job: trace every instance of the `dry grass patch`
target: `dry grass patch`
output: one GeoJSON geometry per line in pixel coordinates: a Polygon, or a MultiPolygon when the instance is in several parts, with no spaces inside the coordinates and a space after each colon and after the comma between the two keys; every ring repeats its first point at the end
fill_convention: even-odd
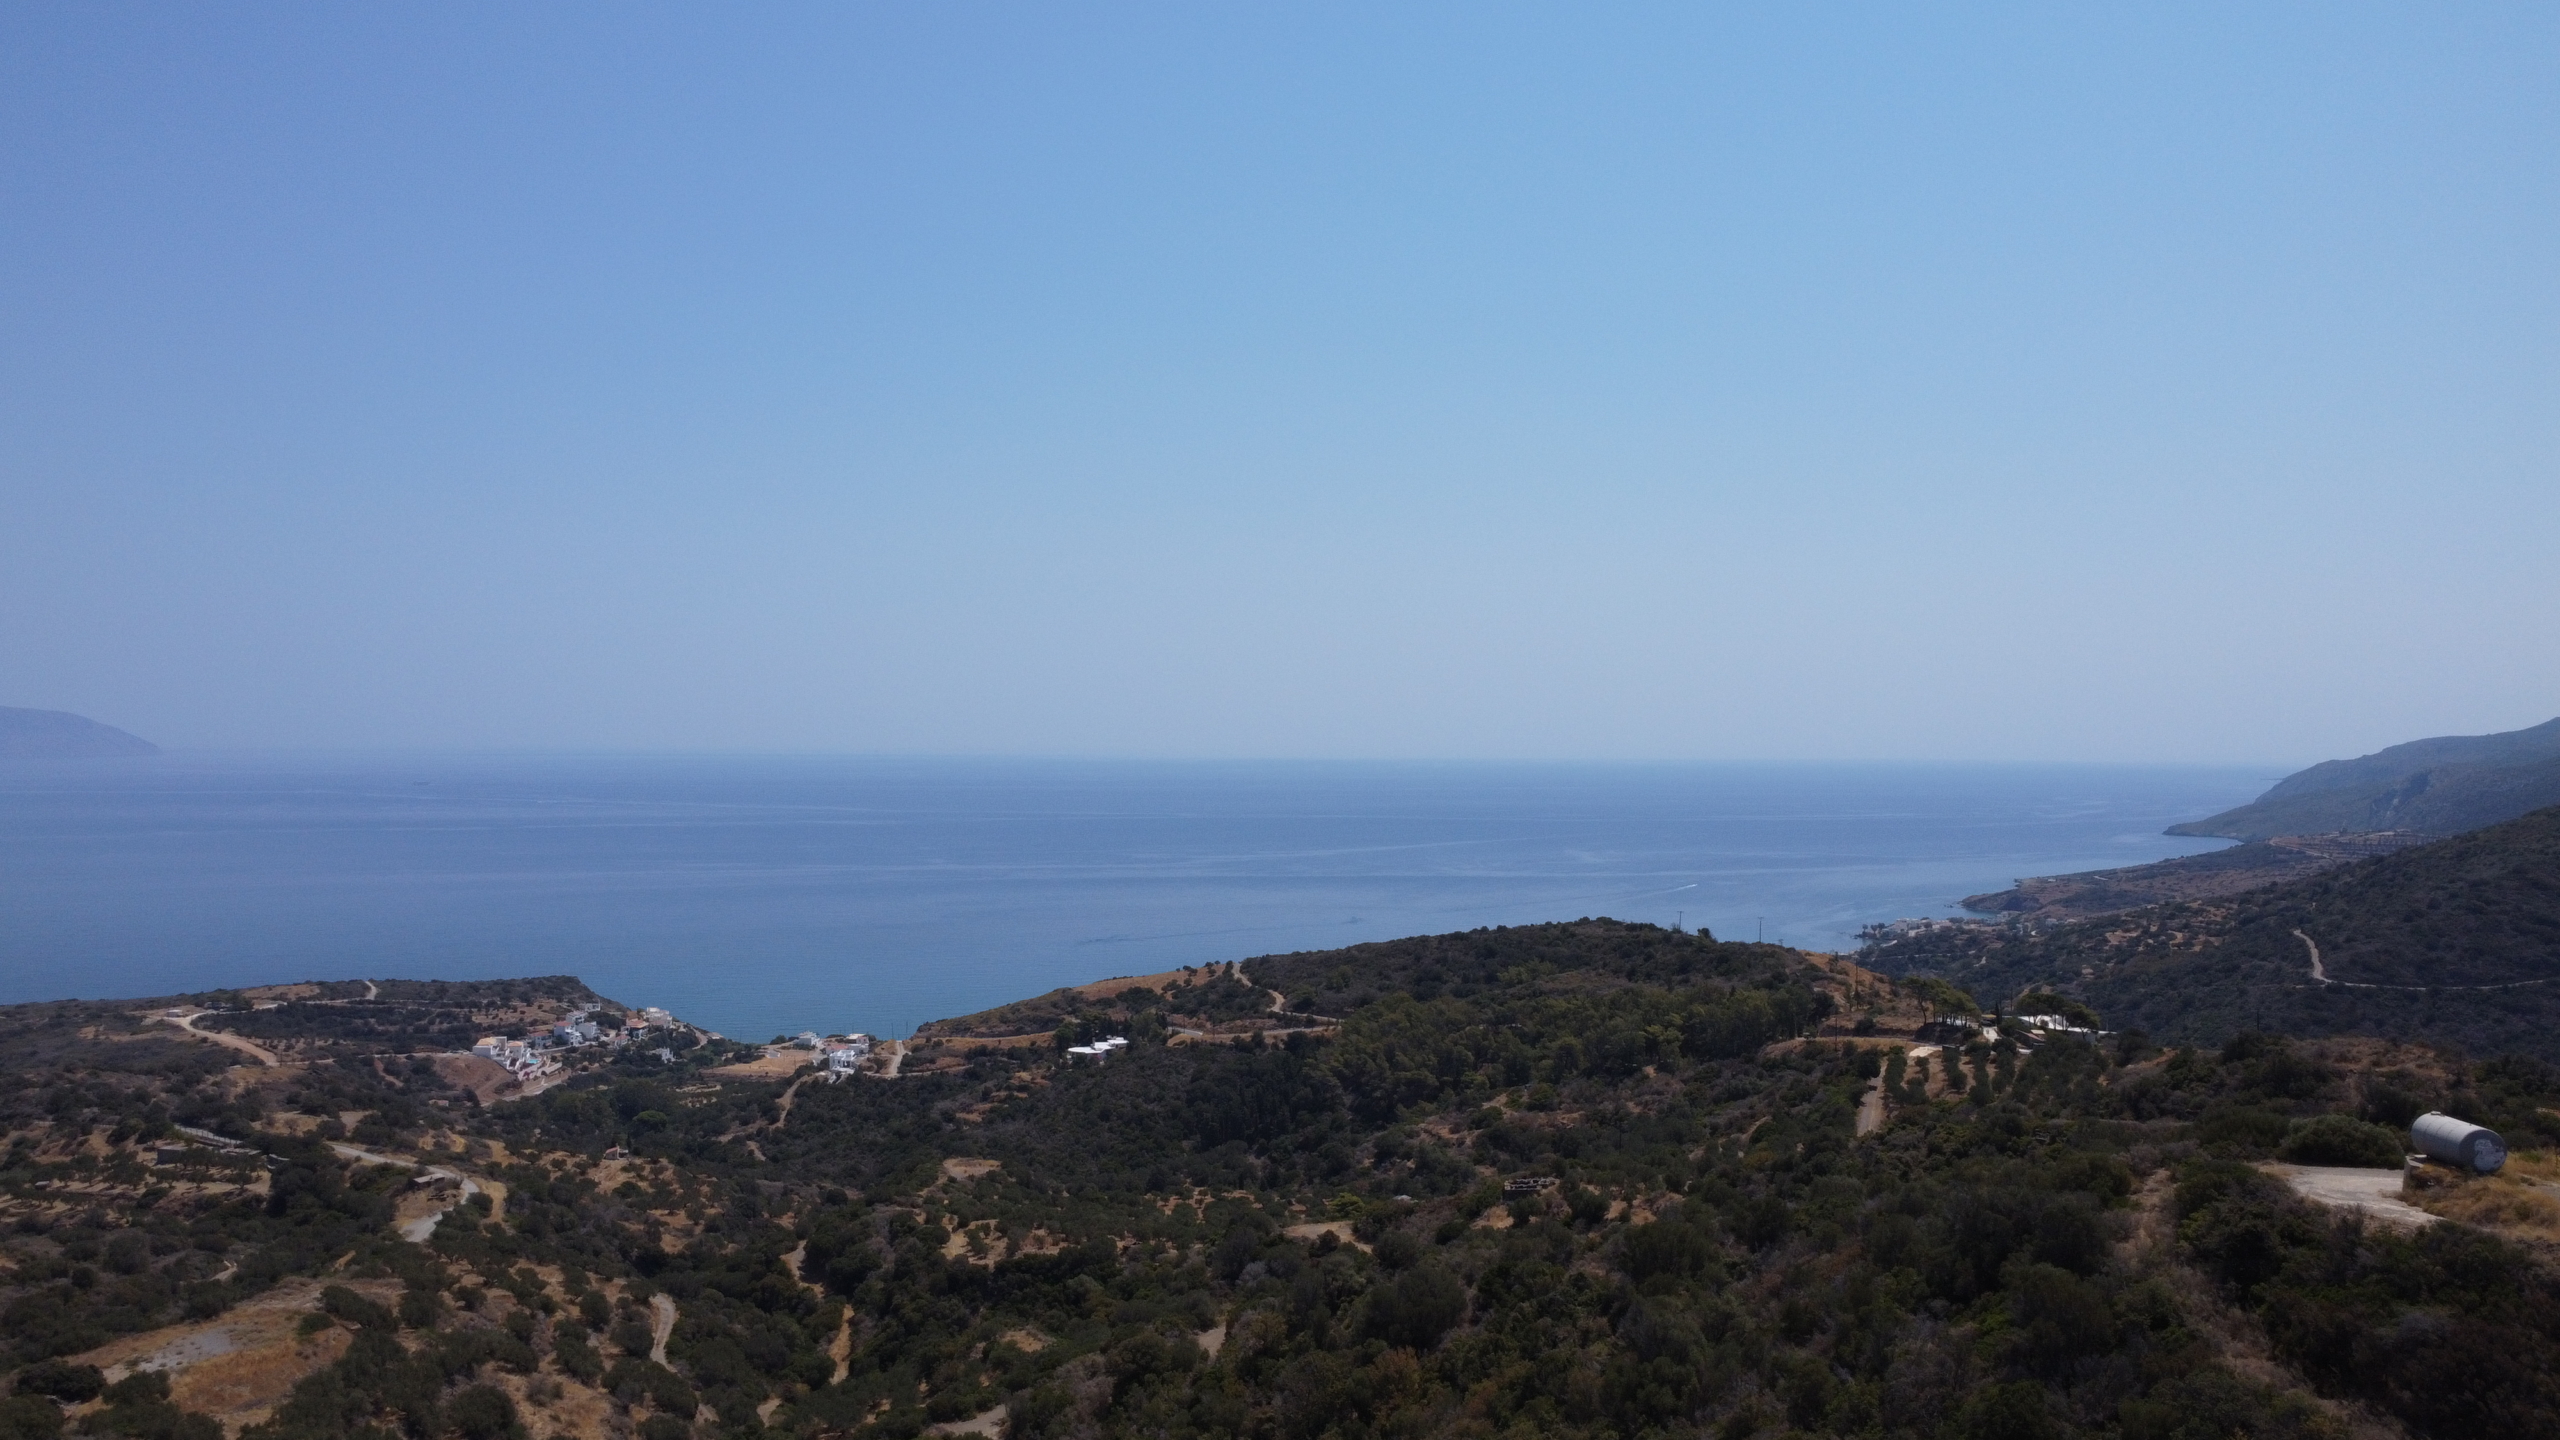
{"type": "Polygon", "coordinates": [[[284,1001],[314,997],[321,993],[321,987],[315,983],[301,982],[284,984],[250,987],[240,991],[241,996],[254,1003],[266,1001],[284,1001]]]}
{"type": "Polygon", "coordinates": [[[756,1060],[712,1068],[702,1072],[708,1076],[723,1079],[756,1080],[771,1080],[787,1078],[816,1061],[819,1052],[789,1047],[770,1050],[756,1060]]]}
{"type": "Polygon", "coordinates": [[[289,1280],[211,1320],[164,1328],[123,1337],[72,1359],[75,1363],[99,1366],[113,1379],[144,1369],[169,1374],[173,1400],[184,1409],[203,1412],[222,1422],[230,1433],[266,1417],[300,1380],[332,1363],[348,1349],[350,1333],[334,1325],[310,1335],[299,1334],[300,1321],[319,1310],[319,1294],[327,1284],[342,1283],[380,1304],[396,1304],[402,1288],[396,1280],[343,1281],[332,1277],[289,1280]]]}
{"type": "Polygon", "coordinates": [[[2431,1214],[2539,1246],[2560,1246],[2560,1191],[2542,1177],[2560,1170],[2560,1159],[2547,1152],[2534,1152],[2530,1168],[2520,1164],[2527,1156],[2512,1157],[2506,1169],[2497,1175],[2461,1178],[2409,1196],[2410,1202],[2431,1214]]]}

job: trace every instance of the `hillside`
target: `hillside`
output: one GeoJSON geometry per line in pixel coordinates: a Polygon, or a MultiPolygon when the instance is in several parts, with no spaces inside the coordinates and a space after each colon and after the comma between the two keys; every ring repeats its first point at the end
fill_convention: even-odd
{"type": "Polygon", "coordinates": [[[2167,833],[2258,841],[2278,836],[2404,830],[2446,835],[2501,821],[2560,802],[2560,718],[2527,729],[2484,736],[2442,737],[2399,744],[2357,759],[2324,762],[2285,778],[2251,803],[2204,820],[2172,826],[2167,833]]]}
{"type": "Polygon", "coordinates": [[[73,759],[155,755],[160,747],[119,729],[68,712],[0,707],[0,759],[73,759]]]}
{"type": "Polygon", "coordinates": [[[2219,897],[2317,873],[2347,859],[2344,848],[2301,837],[2286,837],[2285,843],[2260,841],[2217,851],[2136,866],[2021,879],[2009,889],[1963,897],[1961,907],[1977,913],[2044,920],[2073,920],[2171,901],[2219,897]]]}
{"type": "Polygon", "coordinates": [[[1944,927],[1867,952],[1865,962],[1896,974],[1938,973],[1990,998],[2032,987],[2055,987],[2084,999],[2121,1025],[2141,1027],[2164,1041],[2216,1043],[2252,1027],[2296,1035],[2366,1034],[2457,1046],[2479,1057],[2513,1053],[2560,1063],[2560,806],[2513,821],[2229,898],[2164,905],[2030,933],[2002,926],[1944,927]],[[2311,976],[2314,945],[2326,979],[2311,976]]]}
{"type": "Polygon", "coordinates": [[[894,1079],[823,1075],[666,1021],[673,1043],[591,1047],[546,1087],[482,1090],[436,1037],[483,1023],[534,1024],[595,998],[573,979],[407,986],[364,982],[0,1009],[0,1433],[248,1439],[993,1435],[1020,1437],[1910,1437],[1914,1440],[2541,1435],[2560,1429],[2560,1205],[2522,1185],[2454,1184],[2423,1203],[2497,1228],[2346,1223],[2252,1162],[2393,1163],[2412,1107],[2443,1107],[2502,1127],[2524,1167],[2560,1165],[2560,1079],[2535,1067],[2471,1065],[2384,1042],[2243,1041],[2202,1053],[2007,1031],[1956,1050],[1914,1044],[1934,1006],[1972,1007],[1943,984],[1896,985],[1839,960],[1599,919],[1255,959],[1240,968],[1298,1024],[1190,1033],[1164,1023],[1164,996],[1206,1008],[1254,995],[1226,966],[1066,991],[1011,1018],[1058,1027],[1027,1046],[937,1041],[955,1063],[894,1079]],[[1133,1037],[1106,1062],[1071,1061],[1059,1045],[1090,1021],[1133,1037]]]}

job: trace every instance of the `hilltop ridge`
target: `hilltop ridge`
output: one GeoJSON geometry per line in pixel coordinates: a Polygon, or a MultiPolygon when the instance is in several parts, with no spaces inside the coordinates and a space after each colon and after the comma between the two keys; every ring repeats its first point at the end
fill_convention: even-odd
{"type": "Polygon", "coordinates": [[[115,727],[70,712],[0,706],[0,759],[75,759],[157,755],[160,747],[115,727]]]}
{"type": "Polygon", "coordinates": [[[2437,737],[2398,744],[2359,758],[2323,762],[2284,778],[2251,803],[2202,820],[2171,826],[2166,834],[2264,841],[2281,836],[2407,830],[2443,835],[2478,828],[2560,802],[2560,717],[2526,729],[2489,735],[2437,737]]]}
{"type": "Polygon", "coordinates": [[[2560,805],[2514,820],[2232,896],[2165,903],[2034,931],[1990,924],[1941,927],[1864,952],[1864,962],[1895,975],[1934,974],[1992,996],[2043,987],[2080,997],[2122,1025],[2142,1027],[2164,1041],[2216,1044],[2252,1028],[2303,1036],[2362,1034],[2459,1047],[2478,1056],[2513,1052],[2560,1064],[2560,805]]]}
{"type": "Polygon", "coordinates": [[[1944,979],[1891,980],[1839,958],[1600,918],[1429,936],[1097,982],[934,1026],[903,1065],[841,1074],[808,1051],[665,1029],[663,1043],[592,1044],[541,1088],[477,1085],[462,1037],[602,1005],[578,980],[312,983],[145,1001],[0,1006],[0,1435],[332,1440],[399,1435],[477,1440],[911,1440],[925,1433],[1033,1440],[1770,1439],[2281,1440],[2551,1434],[2560,1399],[2560,1205],[2526,1183],[2462,1178],[2381,1212],[2325,1210],[2261,1163],[2343,1167],[2364,1191],[2395,1184],[2404,1124],[2431,1107],[2495,1125],[2524,1173],[2560,1175],[2560,1073],[2376,1041],[2291,1043],[2265,1034],[2166,1055],[2051,993],[1996,1021],[1944,979]],[[1101,1026],[1129,1042],[1105,1053],[1073,1042],[1101,1026]]]}
{"type": "Polygon", "coordinates": [[[2128,867],[2019,879],[2009,889],[1966,896],[1957,903],[1974,913],[2045,922],[2080,920],[2163,903],[2235,896],[2273,884],[2305,878],[2340,864],[2508,820],[2560,802],[2560,718],[2527,729],[2484,736],[2437,737],[2395,745],[2362,757],[2323,762],[2284,778],[2248,804],[2165,830],[2169,835],[2224,838],[2242,842],[2229,849],[2128,867]]]}

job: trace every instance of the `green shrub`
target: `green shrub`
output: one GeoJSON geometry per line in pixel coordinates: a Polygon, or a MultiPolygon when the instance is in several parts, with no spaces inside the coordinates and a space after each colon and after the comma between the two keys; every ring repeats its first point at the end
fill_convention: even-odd
{"type": "Polygon", "coordinates": [[[430,1289],[412,1288],[405,1291],[399,1303],[398,1314],[401,1324],[411,1329],[426,1330],[435,1328],[446,1310],[441,1295],[430,1289]]]}
{"type": "Polygon", "coordinates": [[[1424,1351],[1465,1316],[1469,1298],[1465,1287],[1454,1275],[1435,1263],[1424,1264],[1400,1274],[1395,1281],[1371,1293],[1367,1332],[1392,1344],[1424,1351]]]}
{"type": "Polygon", "coordinates": [[[564,1330],[555,1338],[554,1357],[564,1372],[584,1383],[593,1383],[604,1370],[603,1362],[585,1338],[564,1330]]]}
{"type": "Polygon", "coordinates": [[[465,1440],[502,1440],[523,1434],[513,1402],[507,1394],[493,1386],[482,1384],[463,1389],[445,1408],[446,1419],[456,1433],[465,1440]]]}
{"type": "Polygon", "coordinates": [[[2047,1401],[2044,1387],[2028,1381],[1988,1386],[1977,1392],[1966,1404],[1958,1419],[1957,1432],[1967,1440],[2044,1440],[2059,1433],[2047,1401]]]}
{"type": "Polygon", "coordinates": [[[67,1402],[77,1403],[97,1398],[105,1388],[103,1374],[97,1367],[76,1364],[60,1359],[51,1359],[29,1366],[19,1372],[14,1383],[17,1392],[45,1395],[67,1402]]]}
{"type": "Polygon", "coordinates": [[[2295,1124],[2278,1149],[2279,1158],[2297,1164],[2395,1169],[2405,1163],[2404,1143],[2398,1131],[2333,1113],[2295,1124]]]}
{"type": "Polygon", "coordinates": [[[2207,1112],[2197,1123],[2196,1138],[2201,1144],[2246,1154],[2263,1154],[2281,1143],[2291,1131],[2291,1121],[2285,1116],[2269,1110],[2247,1106],[2222,1106],[2207,1112]]]}
{"type": "Polygon", "coordinates": [[[15,1394],[0,1398],[0,1440],[51,1440],[62,1433],[64,1421],[61,1411],[50,1402],[31,1394],[15,1394]]]}
{"type": "Polygon", "coordinates": [[[1625,1234],[1623,1265],[1630,1278],[1640,1283],[1658,1276],[1689,1278],[1703,1271],[1711,1257],[1711,1247],[1705,1235],[1691,1225],[1668,1219],[1648,1225],[1630,1227],[1625,1234]]]}

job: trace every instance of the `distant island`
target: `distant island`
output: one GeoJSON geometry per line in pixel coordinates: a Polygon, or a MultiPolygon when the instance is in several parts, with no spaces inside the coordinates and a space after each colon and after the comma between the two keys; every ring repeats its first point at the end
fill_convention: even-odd
{"type": "Polygon", "coordinates": [[[0,759],[77,759],[145,756],[162,753],[159,747],[121,729],[69,712],[0,706],[0,759]]]}

